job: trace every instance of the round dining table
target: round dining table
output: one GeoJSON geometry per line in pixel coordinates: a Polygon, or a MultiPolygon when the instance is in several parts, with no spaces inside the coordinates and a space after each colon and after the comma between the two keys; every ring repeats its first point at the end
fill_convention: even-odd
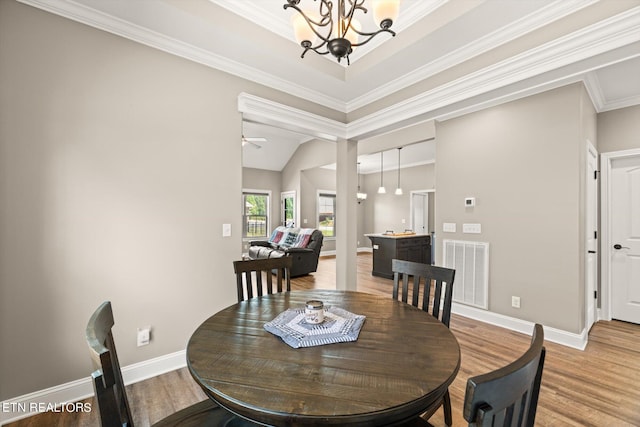
{"type": "Polygon", "coordinates": [[[427,312],[389,297],[360,292],[329,290],[296,290],[257,297],[229,306],[210,317],[195,330],[187,346],[187,364],[191,374],[208,396],[232,414],[228,425],[309,426],[382,426],[401,425],[438,406],[460,367],[460,350],[457,340],[447,327],[427,312]],[[337,307],[365,318],[356,340],[294,349],[277,336],[265,330],[265,325],[289,309],[303,309],[308,300],[321,300],[326,307],[337,307]]]}

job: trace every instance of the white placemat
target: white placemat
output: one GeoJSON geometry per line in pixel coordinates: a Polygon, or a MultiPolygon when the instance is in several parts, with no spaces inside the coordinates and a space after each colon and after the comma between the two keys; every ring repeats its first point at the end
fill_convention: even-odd
{"type": "Polygon", "coordinates": [[[330,307],[325,309],[324,320],[321,324],[310,324],[305,322],[304,308],[294,309],[289,309],[279,315],[274,319],[264,325],[264,329],[273,334],[280,337],[284,342],[294,348],[308,347],[343,342],[348,342],[357,340],[361,328],[365,320],[366,316],[354,314],[338,307],[330,307]]]}

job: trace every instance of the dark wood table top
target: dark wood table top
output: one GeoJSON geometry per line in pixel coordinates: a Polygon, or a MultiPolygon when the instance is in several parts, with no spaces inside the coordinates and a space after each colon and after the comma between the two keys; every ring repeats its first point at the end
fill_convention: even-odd
{"type": "Polygon", "coordinates": [[[283,426],[306,425],[380,426],[407,420],[437,405],[457,373],[460,365],[460,349],[456,339],[447,327],[426,312],[387,297],[367,293],[325,290],[287,292],[255,298],[230,306],[207,319],[193,334],[187,346],[187,361],[191,374],[209,396],[233,413],[266,425],[283,426]],[[263,326],[288,308],[303,308],[305,301],[319,298],[326,304],[367,316],[357,341],[294,349],[289,346],[278,337],[264,330],[263,326]]]}

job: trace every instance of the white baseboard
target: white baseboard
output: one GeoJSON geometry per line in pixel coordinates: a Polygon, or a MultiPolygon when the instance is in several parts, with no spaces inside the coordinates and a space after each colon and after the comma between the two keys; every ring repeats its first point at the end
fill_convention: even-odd
{"type": "MultiPolygon", "coordinates": [[[[476,308],[456,303],[452,303],[452,313],[483,322],[530,335],[532,334],[534,323],[532,322],[511,317],[481,309],[476,308]]],[[[545,340],[581,350],[585,349],[588,339],[588,331],[584,330],[579,334],[572,333],[562,330],[546,326],[544,326],[545,340]]]]}
{"type": "MultiPolygon", "coordinates": [[[[38,413],[40,408],[50,406],[56,407],[63,403],[74,402],[93,396],[94,392],[90,376],[88,377],[13,398],[0,402],[0,426],[38,413]]],[[[125,384],[131,384],[169,372],[186,366],[186,350],[176,352],[123,367],[122,372],[125,384]]]]}

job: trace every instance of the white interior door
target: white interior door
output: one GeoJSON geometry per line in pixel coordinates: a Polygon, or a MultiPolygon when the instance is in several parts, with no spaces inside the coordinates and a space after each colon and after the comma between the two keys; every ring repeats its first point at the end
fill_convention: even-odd
{"type": "Polygon", "coordinates": [[[612,244],[611,253],[611,302],[612,318],[640,324],[640,156],[612,159],[610,176],[611,182],[611,240],[612,244]]]}
{"type": "Polygon", "coordinates": [[[418,234],[425,234],[429,231],[427,230],[428,222],[428,193],[412,193],[412,198],[411,202],[412,206],[412,230],[418,234]]]}
{"type": "Polygon", "coordinates": [[[586,247],[585,278],[586,284],[585,288],[586,308],[586,329],[589,330],[595,321],[596,313],[596,297],[595,293],[597,285],[598,270],[597,257],[597,219],[598,205],[597,194],[598,182],[596,178],[597,165],[598,163],[597,152],[590,142],[587,146],[587,173],[586,180],[587,184],[586,195],[586,216],[585,233],[586,247]]]}

